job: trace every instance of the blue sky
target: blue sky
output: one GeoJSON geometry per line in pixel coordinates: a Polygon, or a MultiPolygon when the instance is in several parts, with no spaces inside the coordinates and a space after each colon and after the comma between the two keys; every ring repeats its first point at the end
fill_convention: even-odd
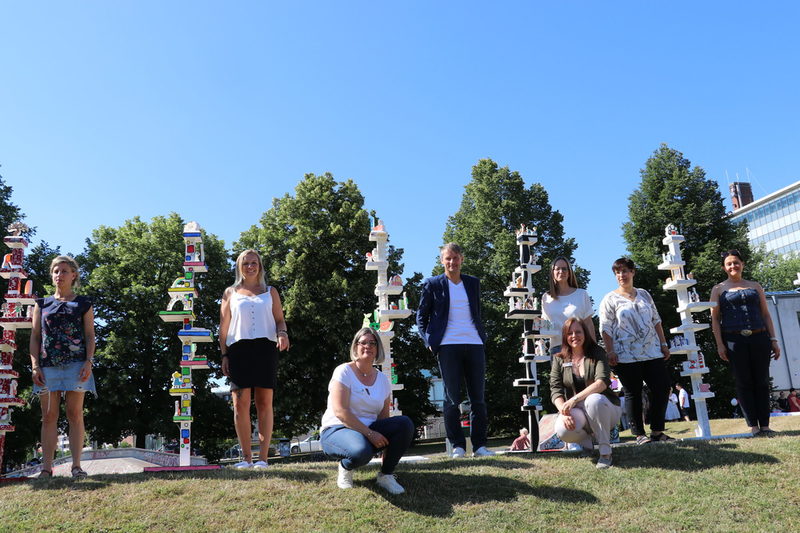
{"type": "Polygon", "coordinates": [[[541,182],[549,192],[552,206],[564,213],[566,234],[578,241],[577,261],[593,272],[589,290],[596,301],[616,286],[608,265],[626,249],[619,228],[626,218],[628,196],[639,183],[639,169],[662,141],[679,150],[719,182],[727,199],[727,180],[749,175],[757,198],[800,179],[798,73],[800,4],[793,2],[418,2],[14,2],[0,1],[0,172],[41,239],[76,254],[97,225],[118,225],[137,214],[145,219],[175,211],[231,243],[269,208],[272,198],[290,192],[305,173],[331,171],[338,180],[352,178],[386,223],[394,245],[405,248],[406,272],[430,273],[447,217],[456,211],[473,164],[486,156],[521,173],[528,183],[541,182]]]}

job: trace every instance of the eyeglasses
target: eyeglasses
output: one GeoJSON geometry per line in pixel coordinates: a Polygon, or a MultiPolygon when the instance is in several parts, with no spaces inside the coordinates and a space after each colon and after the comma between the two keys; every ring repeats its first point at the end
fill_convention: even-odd
{"type": "Polygon", "coordinates": [[[724,259],[729,256],[732,255],[737,257],[741,259],[741,253],[737,250],[733,249],[735,250],[729,250],[721,253],[721,258],[724,259]]]}
{"type": "Polygon", "coordinates": [[[357,342],[357,344],[362,347],[375,347],[377,346],[377,342],[375,341],[361,341],[357,342]]]}

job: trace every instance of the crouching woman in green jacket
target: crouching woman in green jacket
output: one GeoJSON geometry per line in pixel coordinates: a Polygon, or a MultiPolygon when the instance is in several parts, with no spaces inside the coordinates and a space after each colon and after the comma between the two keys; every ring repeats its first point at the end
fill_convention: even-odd
{"type": "Polygon", "coordinates": [[[608,468],[612,465],[610,439],[610,432],[620,420],[621,412],[619,397],[609,388],[610,380],[610,371],[605,352],[598,346],[587,332],[583,322],[574,318],[568,318],[562,329],[562,350],[553,357],[550,376],[551,398],[559,413],[555,426],[556,434],[565,442],[578,443],[586,450],[593,450],[592,437],[597,442],[600,456],[597,463],[597,468],[608,468]]]}

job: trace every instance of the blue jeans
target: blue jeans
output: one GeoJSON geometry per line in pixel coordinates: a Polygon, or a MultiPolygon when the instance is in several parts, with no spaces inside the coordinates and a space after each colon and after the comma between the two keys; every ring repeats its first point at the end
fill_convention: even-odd
{"type": "MultiPolygon", "coordinates": [[[[326,455],[340,458],[342,466],[348,470],[352,470],[368,463],[379,450],[373,446],[365,436],[358,432],[343,425],[328,426],[322,431],[321,438],[322,449],[326,455]]],[[[380,472],[390,475],[411,443],[414,435],[414,424],[408,416],[396,416],[378,420],[369,425],[370,429],[383,435],[390,442],[383,450],[383,461],[380,472]]]]}
{"type": "Polygon", "coordinates": [[[467,394],[471,404],[470,422],[472,446],[474,450],[486,445],[487,439],[487,429],[488,421],[487,408],[484,397],[485,383],[485,354],[483,345],[461,344],[442,345],[437,355],[444,388],[444,418],[446,434],[453,447],[460,447],[466,450],[466,441],[460,423],[461,383],[466,380],[467,394]]]}

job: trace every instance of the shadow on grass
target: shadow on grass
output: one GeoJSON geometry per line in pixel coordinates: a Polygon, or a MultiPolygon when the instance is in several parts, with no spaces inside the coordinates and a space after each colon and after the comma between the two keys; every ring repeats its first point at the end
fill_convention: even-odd
{"type": "Polygon", "coordinates": [[[448,517],[454,513],[454,507],[465,504],[480,504],[490,502],[509,502],[521,495],[528,495],[544,500],[565,503],[597,503],[598,499],[592,494],[586,491],[546,485],[533,485],[504,477],[487,475],[468,475],[437,472],[421,472],[416,467],[414,471],[403,472],[397,479],[408,491],[401,495],[391,495],[379,488],[372,482],[367,482],[375,493],[405,511],[416,514],[434,517],[448,517]]]}
{"type": "Polygon", "coordinates": [[[693,442],[655,443],[633,448],[620,448],[614,454],[614,465],[619,468],[634,468],[649,467],[692,472],[720,467],[725,467],[737,464],[775,464],[781,461],[775,457],[767,454],[744,451],[740,450],[735,443],[713,441],[711,442],[693,442]]]}
{"type": "Polygon", "coordinates": [[[200,482],[211,480],[239,480],[243,482],[259,480],[267,478],[278,478],[305,483],[319,483],[327,477],[325,473],[307,470],[287,471],[282,470],[246,471],[228,469],[206,471],[164,472],[117,474],[98,474],[79,480],[61,476],[40,480],[35,478],[29,482],[32,490],[57,490],[68,489],[78,491],[91,491],[105,488],[111,485],[139,483],[155,480],[165,481],[184,480],[190,480],[200,482]]]}
{"type": "Polygon", "coordinates": [[[527,469],[535,465],[531,460],[539,455],[527,454],[523,457],[506,458],[502,456],[495,458],[484,457],[482,458],[472,458],[450,459],[445,458],[424,462],[413,463],[414,470],[445,470],[450,471],[467,468],[473,468],[483,466],[506,470],[527,469]]]}

